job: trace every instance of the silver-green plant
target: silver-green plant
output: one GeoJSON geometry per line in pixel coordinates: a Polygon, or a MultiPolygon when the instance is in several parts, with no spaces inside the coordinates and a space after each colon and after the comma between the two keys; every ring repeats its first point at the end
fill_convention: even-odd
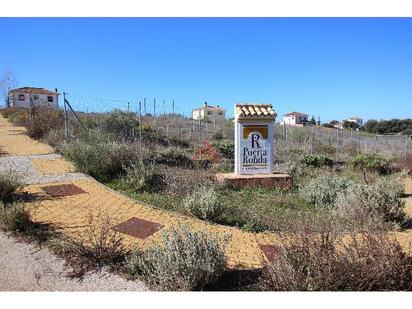
{"type": "Polygon", "coordinates": [[[225,271],[227,262],[224,251],[228,238],[209,233],[204,230],[198,231],[194,231],[185,225],[181,227],[172,227],[169,231],[162,234],[163,243],[153,245],[144,252],[139,250],[133,251],[131,255],[126,259],[126,270],[129,275],[134,276],[141,275],[150,284],[155,288],[160,290],[177,291],[201,290],[208,284],[215,282],[225,271]]]}
{"type": "Polygon", "coordinates": [[[183,200],[183,206],[187,212],[201,219],[206,220],[214,220],[222,214],[224,210],[222,201],[220,196],[216,189],[212,186],[203,186],[196,189],[183,200]]]}
{"type": "Polygon", "coordinates": [[[154,162],[144,162],[143,160],[139,160],[133,163],[132,163],[130,167],[125,168],[126,174],[124,178],[125,183],[131,188],[137,192],[147,191],[152,192],[157,192],[162,190],[165,185],[164,180],[162,175],[157,172],[156,166],[154,162]]]}
{"type": "Polygon", "coordinates": [[[343,177],[329,176],[319,176],[319,177],[312,179],[307,183],[299,189],[300,195],[307,201],[317,207],[333,206],[339,193],[343,193],[344,194],[348,188],[353,182],[348,179],[343,177]]]}
{"type": "Polygon", "coordinates": [[[374,214],[379,216],[386,222],[402,224],[405,220],[406,216],[404,211],[405,203],[402,197],[404,192],[403,188],[403,184],[399,178],[395,177],[386,177],[384,178],[380,178],[370,185],[362,184],[357,184],[352,186],[344,193],[340,193],[336,200],[337,211],[342,215],[350,219],[357,220],[361,218],[365,218],[364,221],[369,220],[374,214]]]}

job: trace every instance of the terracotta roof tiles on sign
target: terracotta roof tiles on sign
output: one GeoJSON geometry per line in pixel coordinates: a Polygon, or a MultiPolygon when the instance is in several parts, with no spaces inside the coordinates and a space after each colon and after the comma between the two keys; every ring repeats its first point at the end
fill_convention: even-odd
{"type": "Polygon", "coordinates": [[[238,118],[269,119],[274,119],[277,115],[270,104],[236,104],[236,117],[238,118]]]}

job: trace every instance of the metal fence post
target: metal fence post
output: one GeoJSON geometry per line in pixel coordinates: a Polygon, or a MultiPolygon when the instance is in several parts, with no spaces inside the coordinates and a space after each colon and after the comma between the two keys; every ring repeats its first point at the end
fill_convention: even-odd
{"type": "Polygon", "coordinates": [[[65,131],[64,129],[65,142],[69,141],[68,140],[68,122],[67,115],[66,98],[66,94],[67,93],[63,92],[64,106],[64,121],[65,131]]]}
{"type": "Polygon", "coordinates": [[[138,119],[139,123],[139,141],[140,151],[142,151],[142,129],[141,112],[141,101],[139,101],[139,121],[138,119]]]}
{"type": "Polygon", "coordinates": [[[203,159],[202,158],[202,151],[201,136],[202,132],[201,131],[201,116],[199,116],[199,160],[203,159]]]}

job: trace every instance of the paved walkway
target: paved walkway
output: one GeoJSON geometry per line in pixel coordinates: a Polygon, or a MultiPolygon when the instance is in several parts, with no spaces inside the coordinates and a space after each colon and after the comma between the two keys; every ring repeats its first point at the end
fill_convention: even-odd
{"type": "Polygon", "coordinates": [[[231,239],[227,247],[226,253],[229,267],[243,269],[257,268],[262,266],[266,256],[262,251],[260,245],[274,245],[277,241],[277,237],[270,233],[248,233],[235,228],[211,224],[175,213],[162,210],[135,201],[101,184],[90,177],[80,173],[75,173],[73,166],[59,155],[54,153],[50,147],[33,140],[24,135],[25,128],[13,126],[4,117],[0,116],[0,151],[2,155],[0,159],[0,170],[12,169],[20,173],[28,185],[23,189],[34,197],[33,201],[28,204],[35,221],[51,224],[58,230],[69,236],[81,238],[87,225],[87,218],[90,214],[97,218],[107,214],[111,220],[111,224],[123,232],[124,242],[129,247],[137,246],[144,249],[152,243],[161,241],[161,231],[167,231],[171,226],[186,225],[195,230],[203,229],[221,235],[230,235],[231,239]],[[65,191],[73,195],[62,196],[65,191]]]}
{"type": "MultiPolygon", "coordinates": [[[[107,214],[110,218],[114,227],[123,233],[125,244],[130,247],[137,246],[144,249],[152,243],[161,241],[160,231],[167,231],[170,227],[185,224],[196,230],[203,229],[221,235],[230,235],[231,239],[227,247],[226,252],[229,268],[248,269],[261,267],[271,252],[271,245],[279,244],[279,239],[272,233],[248,233],[235,228],[211,224],[175,213],[161,210],[138,202],[110,189],[87,176],[79,173],[74,173],[74,167],[58,155],[52,153],[52,149],[48,146],[29,139],[24,133],[24,129],[12,125],[0,115],[0,150],[4,156],[0,160],[0,169],[13,166],[24,175],[29,185],[24,189],[35,197],[29,204],[33,217],[37,221],[54,225],[58,230],[72,237],[82,238],[87,224],[87,215],[92,214],[95,218],[107,214]],[[264,254],[262,248],[266,249],[264,254]]],[[[412,230],[395,234],[406,247],[412,239],[412,230]]],[[[410,200],[408,206],[412,217],[412,205],[410,200]]]]}

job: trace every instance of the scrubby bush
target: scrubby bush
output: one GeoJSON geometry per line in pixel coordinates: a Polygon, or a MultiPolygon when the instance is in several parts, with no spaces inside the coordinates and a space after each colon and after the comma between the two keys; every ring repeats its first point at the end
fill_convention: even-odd
{"type": "Polygon", "coordinates": [[[309,181],[303,186],[299,190],[300,195],[307,201],[317,207],[329,206],[333,206],[336,200],[337,196],[341,193],[345,193],[348,188],[351,184],[351,181],[343,177],[331,176],[319,176],[316,178],[314,178],[309,181]]]}
{"type": "Polygon", "coordinates": [[[1,172],[0,175],[0,200],[2,201],[6,201],[10,199],[13,194],[20,190],[23,186],[24,185],[20,177],[17,173],[18,172],[11,171],[7,171],[5,172],[1,172]]]}
{"type": "Polygon", "coordinates": [[[226,239],[223,239],[218,236],[205,231],[192,231],[186,225],[181,228],[172,227],[169,232],[162,233],[163,240],[162,244],[157,245],[153,245],[145,252],[137,251],[133,252],[127,259],[126,265],[127,272],[132,276],[142,275],[155,289],[171,291],[180,291],[201,290],[208,284],[215,282],[223,273],[226,267],[226,258],[224,252],[225,243],[226,239]]]}
{"type": "Polygon", "coordinates": [[[81,238],[69,238],[56,242],[52,244],[53,250],[60,255],[65,257],[68,262],[72,267],[71,277],[83,277],[85,273],[97,267],[100,268],[104,266],[108,266],[114,269],[123,263],[128,252],[123,244],[123,236],[112,228],[114,224],[109,216],[105,213],[100,211],[96,214],[88,213],[86,217],[86,225],[81,238]]]}
{"type": "Polygon", "coordinates": [[[17,125],[23,126],[27,125],[28,119],[29,119],[28,114],[28,109],[23,108],[19,108],[9,107],[1,110],[1,114],[10,121],[14,124],[17,125]]]}
{"type": "Polygon", "coordinates": [[[308,174],[309,170],[309,168],[305,165],[299,162],[293,161],[289,161],[282,163],[278,164],[277,169],[278,173],[279,172],[285,173],[292,176],[293,177],[293,181],[295,185],[300,183],[301,180],[308,174]]]}
{"type": "Polygon", "coordinates": [[[213,221],[221,215],[224,209],[219,194],[214,187],[209,187],[203,186],[198,188],[185,198],[183,202],[183,207],[191,214],[201,219],[205,220],[209,220],[213,221]]]}
{"type": "MultiPolygon", "coordinates": [[[[284,160],[287,161],[301,161],[306,154],[307,154],[307,150],[301,147],[296,147],[293,145],[294,146],[285,147],[285,156],[284,160]]],[[[280,147],[277,147],[277,151],[281,151],[280,147]]]]}
{"type": "Polygon", "coordinates": [[[366,183],[368,183],[367,172],[377,172],[383,174],[387,172],[389,168],[389,164],[387,160],[379,154],[373,153],[363,153],[356,156],[352,162],[352,166],[357,169],[363,172],[364,179],[366,183]]]}
{"type": "Polygon", "coordinates": [[[32,118],[32,121],[27,123],[27,134],[31,137],[35,139],[39,139],[43,137],[52,130],[57,130],[64,127],[64,119],[62,111],[44,108],[36,108],[32,118]]]}
{"type": "Polygon", "coordinates": [[[100,181],[107,182],[124,173],[126,167],[130,166],[133,161],[136,161],[139,154],[137,149],[134,145],[100,140],[90,140],[86,142],[81,140],[71,142],[62,146],[60,150],[62,154],[72,160],[78,169],[82,172],[86,173],[100,181]]]}
{"type": "Polygon", "coordinates": [[[302,159],[302,163],[308,166],[316,167],[317,168],[326,166],[327,167],[332,167],[333,163],[333,160],[325,156],[321,155],[307,155],[302,159]]]}
{"type": "Polygon", "coordinates": [[[205,186],[212,186],[214,183],[214,175],[213,173],[203,169],[189,169],[182,167],[159,166],[159,170],[162,175],[164,175],[164,180],[166,185],[164,193],[169,196],[176,197],[184,197],[191,192],[201,184],[205,186]]]}
{"type": "Polygon", "coordinates": [[[409,291],[412,287],[412,256],[404,252],[398,243],[384,233],[378,234],[365,233],[361,235],[341,237],[337,237],[329,233],[306,233],[303,228],[301,232],[287,235],[282,240],[284,246],[273,262],[267,265],[259,282],[260,289],[276,291],[365,291],[388,290],[402,290],[409,291]]]}
{"type": "Polygon", "coordinates": [[[179,148],[172,147],[168,147],[157,154],[155,159],[157,163],[161,164],[165,164],[171,166],[175,166],[190,167],[194,164],[192,162],[185,152],[181,151],[181,149],[179,148]]]}
{"type": "Polygon", "coordinates": [[[320,142],[316,142],[314,145],[314,149],[313,150],[315,153],[328,155],[331,156],[335,155],[337,151],[337,149],[333,146],[326,144],[324,144],[320,142]]]}
{"type": "Polygon", "coordinates": [[[133,137],[133,133],[136,131],[139,124],[136,114],[129,112],[124,112],[120,110],[116,109],[106,115],[101,124],[102,129],[110,133],[116,134],[118,136],[124,138],[129,138],[133,137]]]}
{"type": "Polygon", "coordinates": [[[205,141],[201,147],[196,150],[193,156],[194,161],[195,160],[206,160],[210,162],[216,163],[218,162],[222,159],[221,155],[218,150],[209,143],[210,142],[205,141]]]}
{"type": "Polygon", "coordinates": [[[405,219],[404,207],[405,203],[402,198],[403,194],[403,183],[396,179],[387,177],[382,179],[378,179],[375,183],[368,185],[357,184],[348,188],[346,192],[340,193],[336,200],[336,206],[339,213],[350,220],[364,221],[366,223],[373,218],[374,214],[380,216],[384,221],[402,224],[405,219]]]}
{"type": "Polygon", "coordinates": [[[14,232],[26,232],[32,228],[33,224],[30,214],[24,206],[20,204],[8,204],[6,205],[2,202],[0,202],[0,224],[1,228],[7,231],[14,232]]]}
{"type": "Polygon", "coordinates": [[[234,160],[234,151],[235,153],[234,147],[234,143],[232,142],[226,142],[224,143],[214,143],[213,145],[223,157],[229,160],[234,160]]]}
{"type": "Polygon", "coordinates": [[[153,162],[147,163],[142,160],[138,160],[137,162],[131,164],[131,166],[126,168],[126,174],[124,178],[124,181],[127,185],[131,189],[136,192],[144,192],[142,191],[151,192],[158,192],[163,190],[165,186],[164,176],[160,174],[157,170],[156,166],[153,162]]]}
{"type": "Polygon", "coordinates": [[[173,136],[168,138],[167,137],[168,144],[173,146],[186,148],[190,147],[190,142],[186,140],[182,139],[173,136]]]}
{"type": "Polygon", "coordinates": [[[215,140],[222,140],[224,138],[223,133],[221,130],[219,130],[215,131],[212,135],[212,139],[215,140]]]}

